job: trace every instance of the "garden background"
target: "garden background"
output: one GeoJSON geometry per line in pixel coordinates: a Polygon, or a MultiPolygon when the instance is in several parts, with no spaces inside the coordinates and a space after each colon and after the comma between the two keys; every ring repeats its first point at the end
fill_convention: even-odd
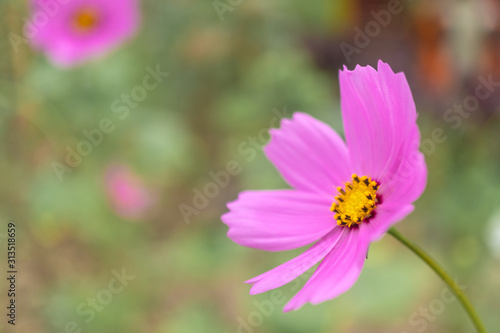
{"type": "Polygon", "coordinates": [[[373,333],[474,332],[462,308],[430,269],[388,235],[372,245],[362,275],[352,289],[336,299],[283,314],[281,308],[305,281],[293,282],[273,292],[251,296],[244,281],[295,257],[302,249],[280,253],[268,253],[238,246],[226,237],[227,227],[219,220],[229,202],[243,189],[279,189],[287,186],[260,149],[268,141],[267,129],[279,126],[279,119],[299,110],[310,114],[342,133],[337,71],[344,66],[373,65],[381,58],[395,70],[405,72],[414,95],[429,174],[427,189],[417,202],[415,211],[397,226],[403,233],[423,247],[449,270],[475,304],[490,332],[500,332],[500,168],[500,6],[495,1],[371,1],[197,0],[142,1],[142,25],[136,37],[103,59],[67,69],[59,68],[23,40],[23,25],[29,17],[27,1],[3,1],[0,5],[0,171],[0,236],[2,277],[6,266],[7,223],[12,220],[17,226],[18,316],[15,328],[7,324],[5,307],[8,303],[6,278],[0,283],[1,331],[33,332],[247,332],[368,332],[373,333]],[[144,202],[133,210],[120,206],[114,190],[122,184],[133,187],[144,202]],[[478,91],[490,93],[487,98],[479,99],[478,91]],[[133,96],[128,103],[123,96],[133,96]]]}

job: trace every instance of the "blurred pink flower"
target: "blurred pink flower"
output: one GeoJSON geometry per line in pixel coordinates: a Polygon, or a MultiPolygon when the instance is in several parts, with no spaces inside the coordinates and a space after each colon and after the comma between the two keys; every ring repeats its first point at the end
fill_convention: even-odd
{"type": "Polygon", "coordinates": [[[105,174],[105,187],[108,198],[113,208],[118,215],[128,219],[139,219],[143,217],[149,208],[153,205],[155,201],[153,193],[144,185],[143,181],[126,166],[118,165],[120,166],[115,165],[108,168],[105,174]]]}
{"type": "Polygon", "coordinates": [[[139,5],[138,0],[73,0],[69,1],[41,0],[32,0],[32,19],[30,23],[30,29],[32,33],[31,41],[33,46],[47,53],[54,63],[65,67],[72,66],[92,58],[101,56],[131,37],[137,30],[139,23],[139,5]]]}
{"type": "Polygon", "coordinates": [[[341,106],[347,144],[327,125],[306,114],[296,113],[292,119],[282,120],[281,129],[271,129],[271,140],[264,150],[267,156],[294,189],[288,190],[258,191],[243,191],[237,200],[228,204],[229,212],[222,216],[222,221],[229,226],[228,237],[240,245],[271,251],[280,251],[298,248],[317,241],[313,246],[297,257],[246,282],[252,284],[250,294],[258,294],[281,286],[291,281],[321,261],[317,269],[302,289],[285,306],[284,311],[298,309],[307,302],[315,304],[334,298],[346,291],[355,283],[362,269],[370,243],[380,238],[391,226],[405,217],[414,209],[412,204],[422,193],[426,185],[427,169],[423,155],[418,150],[420,135],[416,122],[417,114],[410,89],[403,73],[395,74],[388,65],[380,61],[377,70],[369,66],[340,71],[341,106]]]}

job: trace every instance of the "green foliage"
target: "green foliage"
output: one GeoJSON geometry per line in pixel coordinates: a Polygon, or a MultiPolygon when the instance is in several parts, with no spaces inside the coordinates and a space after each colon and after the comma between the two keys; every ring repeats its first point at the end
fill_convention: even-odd
{"type": "MultiPolygon", "coordinates": [[[[136,38],[104,59],[67,70],[59,69],[25,45],[2,62],[0,85],[0,172],[2,176],[0,221],[12,219],[18,223],[23,282],[21,325],[29,332],[63,332],[67,321],[77,321],[84,332],[236,332],[241,319],[256,311],[255,303],[269,300],[269,293],[251,297],[244,281],[288,260],[301,251],[270,253],[239,247],[226,237],[227,228],[219,221],[227,203],[244,189],[275,189],[288,187],[260,149],[268,139],[260,139],[252,159],[237,150],[240,144],[269,130],[277,111],[288,116],[299,109],[324,121],[342,134],[337,74],[319,69],[302,41],[309,34],[328,35],[357,22],[346,22],[348,2],[255,1],[245,0],[220,19],[211,1],[143,1],[143,26],[136,38]],[[105,170],[114,163],[127,164],[156,195],[156,202],[146,216],[134,221],[121,217],[113,209],[104,188],[105,170]],[[180,215],[179,204],[191,204],[194,190],[210,181],[209,171],[222,171],[230,160],[237,160],[243,172],[231,178],[230,184],[187,224],[180,215]],[[77,312],[78,305],[108,286],[113,271],[126,267],[136,278],[87,324],[77,312]],[[114,127],[79,165],[59,179],[53,167],[53,162],[65,163],[68,146],[74,149],[85,137],[82,131],[98,128],[105,117],[112,120],[114,127]],[[122,119],[111,104],[142,83],[148,66],[171,73],[122,119]]],[[[497,208],[500,195],[498,118],[486,125],[472,118],[456,131],[416,100],[423,139],[436,127],[442,127],[449,138],[426,157],[429,168],[429,184],[414,213],[401,224],[401,230],[436,256],[468,286],[467,293],[481,308],[492,333],[500,325],[497,318],[499,265],[485,244],[486,223],[497,208]]],[[[411,314],[440,295],[443,287],[437,277],[402,247],[386,238],[372,246],[366,267],[356,286],[336,300],[284,314],[280,303],[254,332],[415,332],[409,321],[411,314]]],[[[433,331],[470,332],[458,304],[451,304],[431,325],[433,331]]],[[[27,15],[23,6],[2,4],[13,23],[1,35],[23,28],[18,14],[27,15]]],[[[289,299],[296,291],[289,284],[279,289],[289,299]]]]}

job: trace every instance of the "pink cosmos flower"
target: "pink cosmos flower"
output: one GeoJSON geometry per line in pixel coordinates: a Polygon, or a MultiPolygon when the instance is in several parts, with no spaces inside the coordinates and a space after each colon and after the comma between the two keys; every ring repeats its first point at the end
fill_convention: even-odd
{"type": "Polygon", "coordinates": [[[265,191],[247,191],[240,194],[237,200],[228,204],[229,212],[222,216],[222,221],[229,226],[228,237],[240,245],[270,251],[280,251],[298,248],[316,241],[313,246],[297,257],[246,282],[252,284],[250,294],[258,294],[281,286],[291,281],[321,261],[314,273],[304,286],[284,307],[285,312],[299,308],[307,302],[315,304],[334,298],[349,289],[355,282],[360,274],[371,242],[379,239],[392,225],[401,220],[413,210],[412,202],[420,196],[426,185],[427,171],[423,155],[418,150],[420,136],[416,121],[417,116],[411,92],[403,72],[395,74],[387,64],[379,61],[377,70],[369,66],[340,71],[341,102],[346,142],[327,125],[304,113],[295,113],[292,119],[282,120],[281,129],[271,129],[271,140],[263,151],[293,189],[265,191]]]}
{"type": "Polygon", "coordinates": [[[32,32],[31,41],[34,47],[38,48],[47,53],[54,63],[65,67],[74,65],[85,61],[90,58],[94,58],[103,55],[129,38],[136,32],[139,21],[139,8],[138,0],[73,0],[69,1],[43,0],[32,0],[32,17],[29,28],[32,32]]]}
{"type": "Polygon", "coordinates": [[[155,200],[151,190],[146,187],[141,179],[127,167],[123,165],[113,165],[106,170],[104,182],[107,195],[112,206],[116,213],[126,219],[141,219],[154,202],[155,200]]]}

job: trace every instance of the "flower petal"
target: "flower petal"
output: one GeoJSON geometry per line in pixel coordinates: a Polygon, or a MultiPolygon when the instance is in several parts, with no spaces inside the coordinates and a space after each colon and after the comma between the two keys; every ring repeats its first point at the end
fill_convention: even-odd
{"type": "Polygon", "coordinates": [[[229,212],[222,216],[222,221],[229,226],[228,237],[240,245],[271,251],[280,251],[292,249],[304,246],[318,240],[326,234],[336,226],[330,207],[331,201],[329,197],[311,193],[292,190],[277,190],[275,191],[248,191],[240,193],[237,200],[228,204],[229,212]]]}
{"type": "Polygon", "coordinates": [[[375,241],[380,239],[387,231],[391,226],[398,222],[402,220],[414,210],[414,206],[410,204],[402,206],[395,204],[391,205],[383,204],[377,207],[376,215],[367,223],[361,227],[368,229],[367,230],[370,237],[370,241],[375,241]]]}
{"type": "Polygon", "coordinates": [[[317,304],[336,297],[348,290],[356,281],[362,269],[366,256],[369,244],[383,236],[391,225],[401,220],[414,210],[411,204],[403,207],[390,206],[386,205],[377,210],[377,215],[369,222],[354,229],[343,228],[348,235],[341,238],[323,260],[318,268],[313,275],[305,285],[290,301],[284,308],[285,312],[299,308],[307,302],[317,304]]]}
{"type": "Polygon", "coordinates": [[[63,67],[73,66],[89,59],[102,56],[114,49],[120,44],[131,38],[138,28],[140,21],[140,3],[136,0],[123,0],[119,2],[112,0],[81,0],[65,1],[58,4],[52,0],[32,0],[32,22],[36,23],[35,17],[48,17],[46,24],[28,24],[30,32],[29,38],[33,46],[47,53],[53,62],[63,67]],[[74,28],[75,14],[83,9],[93,9],[98,15],[99,21],[94,30],[84,33],[80,32],[74,28]]]}
{"type": "Polygon", "coordinates": [[[347,234],[345,238],[325,257],[312,276],[300,291],[285,305],[284,310],[286,312],[297,309],[307,302],[314,304],[320,303],[338,296],[349,289],[356,281],[362,269],[370,240],[365,228],[355,228],[353,229],[343,228],[347,234]]]}
{"type": "Polygon", "coordinates": [[[410,177],[405,181],[412,185],[417,181],[418,189],[408,196],[408,203],[416,199],[421,193],[426,182],[422,180],[425,166],[425,162],[415,164],[409,163],[418,153],[418,147],[420,139],[419,131],[416,122],[417,114],[410,89],[403,73],[394,73],[388,65],[380,61],[378,65],[378,71],[369,66],[365,67],[358,67],[353,71],[344,70],[340,72],[341,102],[347,144],[355,172],[363,175],[367,175],[380,182],[380,191],[394,192],[395,185],[389,186],[393,181],[394,175],[400,173],[403,167],[411,169],[405,171],[410,177]],[[415,176],[418,180],[410,179],[415,176]]]}
{"type": "Polygon", "coordinates": [[[344,228],[336,227],[305,252],[293,259],[271,270],[245,282],[253,285],[250,291],[251,295],[261,293],[281,286],[295,279],[316,264],[328,254],[341,240],[343,235],[345,235],[344,228]]]}
{"type": "Polygon", "coordinates": [[[264,150],[268,158],[276,167],[287,182],[296,189],[300,190],[326,193],[330,195],[335,192],[335,187],[341,185],[350,179],[351,165],[348,151],[344,142],[334,130],[324,123],[304,113],[295,113],[292,119],[283,119],[281,125],[281,129],[271,129],[271,140],[264,150]]]}
{"type": "Polygon", "coordinates": [[[380,191],[379,191],[383,201],[391,204],[392,205],[403,206],[416,200],[421,195],[425,188],[427,181],[427,169],[424,157],[422,153],[416,151],[409,159],[403,161],[398,171],[390,178],[386,178],[384,186],[381,186],[380,191]]]}

